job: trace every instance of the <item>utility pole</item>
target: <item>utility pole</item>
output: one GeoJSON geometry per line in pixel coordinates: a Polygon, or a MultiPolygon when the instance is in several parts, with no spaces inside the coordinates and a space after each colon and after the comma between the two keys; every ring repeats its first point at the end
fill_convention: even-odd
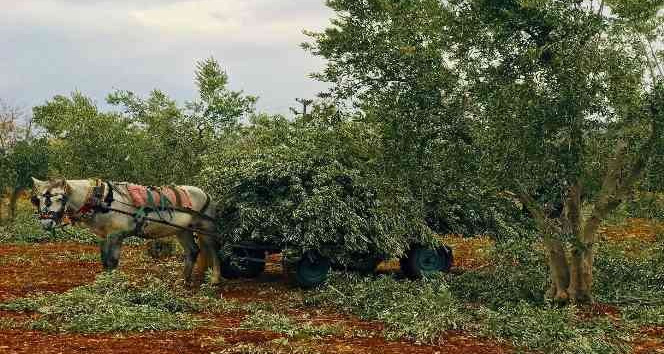
{"type": "Polygon", "coordinates": [[[302,105],[302,111],[300,112],[296,110],[297,109],[291,107],[290,109],[293,114],[297,116],[298,115],[306,116],[308,113],[308,107],[312,105],[314,102],[314,100],[310,99],[296,98],[295,100],[302,105]]]}

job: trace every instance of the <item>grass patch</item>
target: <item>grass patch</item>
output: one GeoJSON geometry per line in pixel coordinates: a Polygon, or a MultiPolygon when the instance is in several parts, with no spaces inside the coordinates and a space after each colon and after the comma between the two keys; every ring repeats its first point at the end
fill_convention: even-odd
{"type": "Polygon", "coordinates": [[[0,265],[8,265],[12,264],[17,265],[28,265],[33,263],[33,260],[27,257],[22,256],[18,255],[13,255],[11,256],[3,256],[0,260],[0,265]]]}
{"type": "Polygon", "coordinates": [[[441,278],[437,278],[419,281],[397,280],[388,276],[381,276],[375,279],[362,277],[351,274],[336,274],[331,277],[328,285],[306,297],[304,302],[310,305],[327,305],[331,304],[345,311],[359,316],[364,319],[381,321],[385,323],[385,336],[390,339],[395,339],[405,337],[426,342],[435,342],[439,335],[446,330],[463,328],[471,319],[461,304],[450,292],[445,281],[441,278]]]}
{"type": "Polygon", "coordinates": [[[259,344],[249,343],[242,343],[236,344],[232,347],[223,349],[212,354],[317,354],[322,352],[306,346],[290,343],[288,339],[283,338],[264,343],[259,344]]]}
{"type": "Polygon", "coordinates": [[[600,301],[609,303],[642,305],[654,302],[662,303],[664,296],[664,242],[659,241],[654,243],[640,242],[637,246],[631,245],[634,241],[611,244],[601,244],[595,262],[594,292],[600,301]],[[638,253],[632,250],[638,248],[638,253]]]}
{"type": "Polygon", "coordinates": [[[525,301],[532,304],[545,305],[545,292],[548,282],[547,265],[544,251],[538,247],[532,240],[509,240],[497,243],[494,248],[490,250],[490,262],[491,266],[480,269],[467,271],[458,276],[448,276],[449,289],[454,296],[466,302],[479,303],[495,309],[525,301]]]}
{"type": "Polygon", "coordinates": [[[546,352],[555,352],[563,354],[602,353],[625,353],[629,351],[629,347],[620,336],[620,331],[609,321],[605,319],[580,319],[576,317],[574,307],[557,308],[546,306],[534,306],[526,302],[522,302],[517,305],[493,310],[487,308],[480,310],[483,325],[482,330],[483,334],[490,337],[505,339],[518,348],[526,348],[546,352]]]}
{"type": "Polygon", "coordinates": [[[588,314],[572,306],[554,307],[547,303],[544,295],[548,282],[547,265],[544,253],[538,245],[528,240],[500,241],[491,252],[490,266],[469,270],[459,275],[449,275],[418,281],[399,280],[386,276],[363,278],[355,275],[335,274],[327,286],[306,294],[305,304],[320,306],[332,305],[340,310],[357,315],[365,319],[383,321],[387,339],[404,337],[434,344],[442,333],[451,329],[463,329],[511,344],[518,350],[541,352],[580,353],[624,353],[630,351],[630,340],[643,327],[664,325],[664,254],[661,242],[644,243],[637,254],[623,244],[605,244],[597,248],[595,275],[595,293],[599,302],[621,305],[621,317],[588,314]]]}
{"type": "Polygon", "coordinates": [[[664,326],[664,298],[659,305],[650,305],[646,306],[640,305],[631,305],[623,307],[621,310],[622,315],[624,319],[638,326],[664,326]]]}
{"type": "Polygon", "coordinates": [[[90,333],[119,331],[128,332],[155,330],[191,330],[201,322],[193,317],[194,312],[219,311],[227,309],[223,300],[213,299],[206,297],[189,297],[180,296],[168,288],[166,284],[154,278],[143,279],[139,282],[132,282],[122,273],[114,272],[99,275],[94,283],[76,288],[61,294],[53,294],[19,299],[0,305],[2,309],[14,311],[29,311],[41,314],[40,319],[31,323],[31,328],[43,330],[90,333]]]}
{"type": "Polygon", "coordinates": [[[0,330],[9,330],[18,329],[22,328],[23,324],[20,322],[12,318],[0,318],[0,330]]]}
{"type": "Polygon", "coordinates": [[[242,324],[240,328],[247,329],[251,329],[266,330],[286,335],[287,337],[297,339],[306,339],[339,334],[343,332],[342,326],[320,325],[316,325],[309,321],[305,322],[297,322],[286,315],[259,310],[250,315],[242,324]]]}
{"type": "Polygon", "coordinates": [[[40,225],[35,215],[31,205],[27,202],[21,202],[18,206],[15,220],[5,225],[0,225],[0,243],[15,243],[20,244],[50,242],[75,242],[87,244],[95,244],[98,240],[97,236],[83,229],[72,227],[68,227],[64,230],[58,229],[53,232],[46,232],[40,225]]]}

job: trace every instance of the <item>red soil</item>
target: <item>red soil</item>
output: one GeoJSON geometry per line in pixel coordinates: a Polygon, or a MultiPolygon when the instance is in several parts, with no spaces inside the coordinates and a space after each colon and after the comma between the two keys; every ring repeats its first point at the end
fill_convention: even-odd
{"type": "MultiPolygon", "coordinates": [[[[238,313],[206,319],[210,322],[195,331],[173,331],[134,333],[120,333],[85,335],[81,334],[49,333],[19,329],[0,329],[0,353],[130,353],[151,353],[155,354],[174,353],[208,353],[222,350],[241,343],[267,345],[272,340],[283,336],[274,332],[238,329],[246,314],[238,313]]],[[[80,261],[75,255],[98,253],[97,247],[77,244],[39,244],[35,245],[0,245],[0,302],[40,292],[62,292],[74,287],[91,282],[101,269],[98,261],[80,261]]],[[[510,352],[506,348],[492,341],[472,337],[460,332],[451,332],[441,337],[439,346],[426,346],[407,341],[387,341],[381,336],[382,324],[378,322],[367,322],[354,317],[327,310],[306,309],[289,310],[289,316],[318,324],[334,324],[343,326],[344,333],[312,340],[290,342],[323,353],[458,353],[462,354],[479,353],[487,354],[510,352]],[[363,335],[356,335],[360,330],[363,335]]],[[[277,257],[271,257],[264,275],[255,280],[226,281],[220,289],[222,296],[244,302],[270,302],[277,308],[297,292],[283,282],[277,257]]],[[[129,273],[152,271],[156,265],[141,264],[138,253],[144,251],[139,247],[125,247],[121,269],[129,273]]],[[[0,311],[0,319],[20,324],[36,319],[39,315],[0,311]]]]}
{"type": "Polygon", "coordinates": [[[664,232],[664,228],[662,224],[653,220],[645,219],[635,219],[627,219],[622,225],[611,225],[600,229],[599,233],[602,238],[611,241],[617,242],[634,240],[648,242],[654,242],[658,233],[664,232]]]}

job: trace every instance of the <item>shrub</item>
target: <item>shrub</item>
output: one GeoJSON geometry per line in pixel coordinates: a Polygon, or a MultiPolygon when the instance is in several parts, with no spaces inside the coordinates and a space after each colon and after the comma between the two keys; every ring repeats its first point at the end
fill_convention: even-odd
{"type": "Polygon", "coordinates": [[[431,244],[435,242],[429,229],[424,224],[422,216],[413,206],[418,204],[409,199],[407,193],[382,184],[380,177],[373,174],[370,161],[360,159],[365,154],[354,150],[358,141],[367,141],[362,134],[369,134],[359,125],[348,121],[332,129],[322,128],[306,120],[289,122],[281,118],[256,117],[252,126],[243,128],[241,137],[220,147],[218,151],[208,156],[201,178],[207,190],[212,191],[220,203],[218,216],[220,221],[219,227],[226,240],[266,243],[302,252],[311,251],[331,258],[345,254],[353,256],[363,254],[399,256],[404,254],[411,243],[431,244]]]}
{"type": "Polygon", "coordinates": [[[542,305],[545,301],[544,295],[548,283],[547,266],[545,255],[543,251],[537,247],[533,240],[526,238],[524,239],[509,240],[497,243],[490,256],[492,266],[474,270],[469,270],[454,278],[449,281],[450,290],[456,296],[466,301],[477,302],[495,308],[525,301],[532,304],[542,305]]]}
{"type": "Polygon", "coordinates": [[[622,318],[639,326],[664,326],[664,301],[660,300],[659,304],[655,305],[647,305],[641,304],[635,305],[631,305],[621,308],[622,318]]]}
{"type": "Polygon", "coordinates": [[[630,217],[636,218],[659,219],[664,219],[664,194],[645,191],[641,191],[636,193],[624,203],[623,208],[626,214],[630,217]]]}
{"type": "Polygon", "coordinates": [[[644,242],[639,242],[636,246],[638,250],[637,254],[628,253],[624,243],[612,244],[602,244],[599,248],[595,260],[594,291],[600,301],[620,304],[625,303],[646,303],[654,301],[660,301],[664,296],[664,242],[658,242],[651,244],[644,242]]]}

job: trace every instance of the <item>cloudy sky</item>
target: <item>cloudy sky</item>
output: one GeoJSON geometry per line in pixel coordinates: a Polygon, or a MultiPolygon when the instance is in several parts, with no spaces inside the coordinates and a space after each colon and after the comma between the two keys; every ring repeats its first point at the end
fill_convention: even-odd
{"type": "Polygon", "coordinates": [[[218,59],[230,75],[231,88],[260,96],[259,109],[274,113],[288,113],[288,106],[295,106],[294,97],[311,97],[325,87],[309,78],[308,74],[321,68],[322,61],[301,50],[298,45],[305,40],[302,29],[318,30],[327,25],[332,14],[322,0],[0,0],[0,97],[14,105],[29,107],[43,102],[53,96],[79,90],[103,105],[106,94],[115,89],[125,89],[144,94],[155,88],[164,90],[179,101],[194,98],[193,68],[196,60],[212,56],[218,59]]]}

